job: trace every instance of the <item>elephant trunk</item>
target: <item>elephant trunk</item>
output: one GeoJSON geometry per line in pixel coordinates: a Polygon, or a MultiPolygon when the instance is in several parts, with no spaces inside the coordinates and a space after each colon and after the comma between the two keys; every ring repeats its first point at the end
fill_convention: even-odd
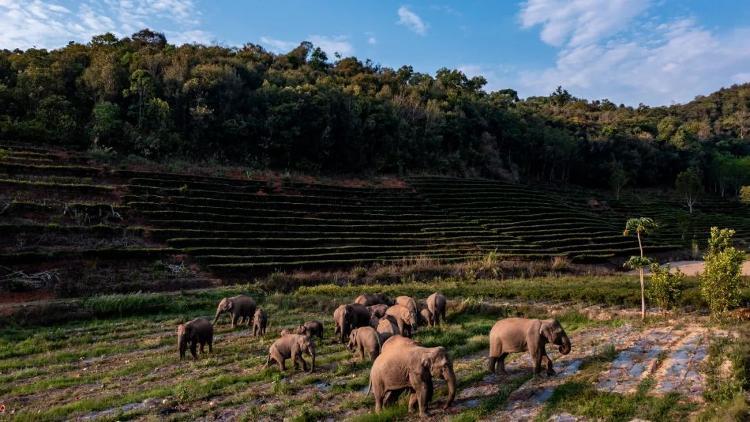
{"type": "Polygon", "coordinates": [[[222,313],[222,311],[221,309],[217,309],[214,320],[213,320],[212,324],[215,325],[219,318],[222,313]]]}
{"type": "Polygon", "coordinates": [[[571,349],[571,343],[567,335],[563,335],[562,339],[562,343],[559,348],[559,352],[564,355],[566,355],[570,353],[571,349]]]}
{"type": "Polygon", "coordinates": [[[448,390],[448,394],[445,405],[442,408],[447,409],[452,403],[455,397],[456,393],[456,377],[452,365],[447,365],[443,370],[443,377],[447,384],[448,390]]]}

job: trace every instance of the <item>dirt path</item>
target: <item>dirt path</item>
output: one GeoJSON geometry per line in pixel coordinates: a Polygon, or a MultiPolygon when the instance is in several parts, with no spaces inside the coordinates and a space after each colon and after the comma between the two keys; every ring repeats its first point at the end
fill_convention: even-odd
{"type": "MultiPolygon", "coordinates": [[[[704,271],[704,261],[675,261],[667,263],[670,265],[673,272],[678,269],[685,274],[689,276],[696,276],[704,271]]],[[[742,270],[742,275],[746,276],[750,276],[750,261],[746,261],[743,265],[742,270]]],[[[631,271],[631,274],[637,274],[637,271],[631,271]]],[[[646,271],[647,275],[650,272],[646,271]]]]}

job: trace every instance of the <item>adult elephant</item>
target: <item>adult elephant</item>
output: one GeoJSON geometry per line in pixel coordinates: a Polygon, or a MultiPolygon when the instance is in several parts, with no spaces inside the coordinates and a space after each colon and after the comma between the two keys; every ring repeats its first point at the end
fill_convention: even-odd
{"type": "Polygon", "coordinates": [[[354,303],[361,304],[366,306],[370,306],[380,304],[390,306],[394,304],[394,301],[384,294],[380,293],[376,293],[374,294],[361,294],[355,299],[354,303]]]}
{"type": "Polygon", "coordinates": [[[546,353],[545,347],[548,342],[559,346],[559,352],[564,355],[569,353],[571,349],[571,343],[563,328],[557,320],[553,319],[546,320],[519,318],[507,318],[497,322],[491,329],[489,337],[490,348],[489,357],[489,371],[494,373],[497,369],[502,374],[506,374],[504,363],[505,359],[509,353],[528,351],[534,363],[534,374],[540,374],[542,361],[546,361],[547,375],[554,375],[553,363],[546,353]]]}
{"type": "Polygon", "coordinates": [[[366,306],[359,304],[349,304],[345,305],[341,305],[334,311],[333,316],[335,324],[335,329],[334,334],[339,336],[341,343],[346,343],[353,328],[368,326],[370,322],[370,313],[366,306]]]}
{"type": "Polygon", "coordinates": [[[395,300],[396,304],[406,307],[412,315],[412,320],[415,321],[414,326],[412,327],[414,331],[416,331],[418,318],[419,309],[416,301],[412,297],[408,296],[398,296],[395,300]]]}
{"type": "Polygon", "coordinates": [[[420,416],[427,416],[428,405],[432,398],[433,392],[432,377],[439,377],[445,379],[448,389],[448,394],[443,409],[448,408],[453,402],[456,392],[456,379],[452,363],[444,347],[427,348],[420,346],[416,341],[397,335],[384,342],[381,348],[381,353],[374,361],[370,374],[370,388],[375,398],[375,410],[379,413],[385,404],[390,404],[396,401],[399,395],[406,390],[410,391],[409,408],[410,413],[418,404],[420,416]]]}
{"type": "Polygon", "coordinates": [[[249,327],[257,307],[255,302],[251,297],[244,295],[239,295],[233,297],[223,298],[218,305],[213,323],[215,325],[221,315],[228,312],[231,316],[231,325],[234,329],[238,322],[243,324],[246,320],[249,327]]]}
{"type": "Polygon", "coordinates": [[[412,313],[410,309],[402,305],[398,304],[388,308],[386,312],[386,316],[391,316],[397,323],[399,332],[403,335],[410,336],[415,332],[418,321],[416,314],[412,313]]]}
{"type": "Polygon", "coordinates": [[[447,300],[445,296],[439,292],[435,292],[428,297],[426,301],[427,307],[431,313],[433,318],[432,325],[439,325],[441,321],[445,322],[446,312],[447,300]]]}

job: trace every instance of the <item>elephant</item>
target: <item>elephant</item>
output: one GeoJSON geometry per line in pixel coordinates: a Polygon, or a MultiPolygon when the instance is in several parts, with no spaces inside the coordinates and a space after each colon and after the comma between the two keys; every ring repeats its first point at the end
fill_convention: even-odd
{"type": "Polygon", "coordinates": [[[413,331],[416,332],[417,326],[416,321],[418,321],[418,315],[419,309],[416,302],[412,297],[408,296],[398,296],[396,299],[396,304],[401,305],[409,309],[412,315],[411,319],[415,322],[412,326],[413,331]]]}
{"type": "Polygon", "coordinates": [[[370,326],[376,329],[381,319],[375,316],[371,316],[370,318],[369,325],[370,326]]]}
{"type": "Polygon", "coordinates": [[[263,309],[259,308],[254,312],[253,322],[253,326],[252,330],[253,332],[253,336],[260,336],[265,335],[268,322],[268,318],[266,313],[263,309]]]}
{"type": "Polygon", "coordinates": [[[222,299],[217,307],[217,311],[213,323],[215,325],[221,314],[225,313],[229,313],[232,315],[231,326],[234,329],[238,322],[243,323],[246,321],[249,326],[256,309],[256,302],[251,297],[243,295],[236,296],[222,299]]]}
{"type": "Polygon", "coordinates": [[[354,303],[360,304],[365,306],[369,306],[379,304],[383,304],[389,306],[393,305],[394,301],[384,294],[380,293],[374,294],[364,294],[360,295],[355,299],[354,303]]]}
{"type": "Polygon", "coordinates": [[[370,374],[370,383],[368,391],[372,391],[375,398],[375,410],[378,414],[382,409],[384,404],[389,404],[396,401],[401,392],[408,390],[411,392],[409,403],[409,412],[413,411],[414,407],[418,404],[420,416],[427,416],[427,408],[433,394],[433,388],[432,377],[439,377],[445,379],[448,389],[448,394],[443,409],[448,408],[454,400],[456,392],[456,379],[452,363],[444,347],[425,348],[415,341],[396,334],[383,343],[380,354],[373,363],[370,374]]]}
{"type": "Polygon", "coordinates": [[[425,326],[434,326],[435,321],[433,313],[427,308],[423,308],[420,310],[419,317],[419,324],[425,326]]]}
{"type": "Polygon", "coordinates": [[[183,324],[180,324],[177,328],[178,345],[180,360],[184,359],[187,348],[189,344],[190,351],[194,359],[198,359],[196,351],[198,344],[200,345],[200,352],[204,354],[204,345],[208,345],[209,352],[212,352],[213,336],[213,326],[210,321],[204,318],[197,318],[183,324]]]}
{"type": "Polygon", "coordinates": [[[266,367],[270,366],[275,361],[281,371],[285,370],[285,360],[291,358],[293,362],[294,369],[298,370],[298,364],[301,363],[303,370],[308,371],[308,365],[302,356],[303,352],[311,357],[311,363],[309,372],[313,372],[315,368],[315,361],[316,355],[314,342],[310,336],[299,334],[284,334],[270,346],[267,360],[266,367]]]}
{"type": "Polygon", "coordinates": [[[370,319],[370,315],[366,306],[359,304],[348,304],[346,305],[341,305],[335,310],[333,315],[335,324],[335,334],[339,336],[340,341],[343,345],[348,340],[348,336],[352,329],[369,325],[370,319]]]}
{"type": "Polygon", "coordinates": [[[446,310],[447,300],[445,296],[441,293],[435,292],[429,296],[426,300],[427,307],[433,316],[433,325],[439,325],[440,323],[445,321],[446,315],[446,310]]]}
{"type": "Polygon", "coordinates": [[[380,352],[381,344],[379,335],[375,329],[369,326],[365,327],[360,327],[352,330],[349,337],[348,349],[353,352],[357,352],[361,360],[365,360],[365,354],[369,355],[370,359],[372,360],[376,359],[380,352]]]}
{"type": "Polygon", "coordinates": [[[311,320],[313,321],[308,321],[301,325],[297,329],[297,334],[306,334],[310,336],[316,336],[322,340],[324,332],[324,327],[322,323],[316,320],[311,320]]]}
{"type": "Polygon", "coordinates": [[[388,308],[386,315],[394,318],[398,326],[399,334],[409,337],[414,333],[417,323],[416,314],[412,313],[407,307],[398,304],[388,308]]]}
{"type": "Polygon", "coordinates": [[[398,325],[395,318],[388,315],[381,319],[380,319],[376,330],[378,333],[381,340],[381,343],[386,341],[389,338],[394,335],[400,335],[401,333],[399,330],[398,325]]]}
{"type": "Polygon", "coordinates": [[[554,319],[546,320],[519,318],[506,318],[495,323],[490,332],[489,339],[490,346],[489,359],[489,371],[494,373],[498,369],[501,374],[506,374],[504,362],[506,357],[509,353],[528,351],[534,363],[534,375],[540,374],[542,361],[546,361],[547,375],[554,375],[553,363],[546,353],[545,347],[547,343],[558,345],[560,353],[566,355],[571,351],[571,343],[560,323],[554,319]]]}
{"type": "Polygon", "coordinates": [[[367,306],[370,315],[378,318],[382,318],[385,314],[389,306],[385,304],[379,304],[375,305],[367,306]]]}

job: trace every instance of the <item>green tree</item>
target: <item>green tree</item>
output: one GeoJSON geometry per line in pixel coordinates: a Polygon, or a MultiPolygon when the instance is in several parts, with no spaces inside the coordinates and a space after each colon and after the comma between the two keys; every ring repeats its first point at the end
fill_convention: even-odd
{"type": "Polygon", "coordinates": [[[712,226],[708,243],[708,249],[704,257],[705,269],[700,278],[700,287],[702,296],[706,301],[713,317],[717,318],[733,307],[737,306],[740,302],[741,272],[743,262],[746,254],[733,246],[733,237],[736,231],[729,229],[721,229],[712,226]]]}
{"type": "Polygon", "coordinates": [[[684,171],[678,174],[675,182],[675,186],[680,195],[682,196],[691,214],[693,213],[693,208],[704,191],[701,174],[697,169],[691,167],[684,171]]]}
{"type": "Polygon", "coordinates": [[[645,292],[644,269],[653,264],[652,260],[644,256],[643,241],[643,237],[647,234],[651,233],[656,230],[658,226],[653,219],[646,217],[640,217],[627,220],[623,234],[625,236],[629,236],[634,233],[638,241],[640,256],[631,256],[625,265],[633,269],[637,268],[639,272],[641,292],[641,313],[642,319],[645,319],[645,292]]]}
{"type": "Polygon", "coordinates": [[[685,274],[678,269],[673,274],[669,265],[663,267],[657,264],[651,264],[651,277],[647,293],[649,299],[665,312],[675,307],[682,292],[682,287],[685,280],[685,274]]]}
{"type": "Polygon", "coordinates": [[[110,102],[105,101],[96,104],[92,112],[91,122],[89,126],[89,131],[93,144],[97,146],[113,146],[122,135],[122,127],[123,123],[120,116],[120,109],[118,105],[110,102]]]}

